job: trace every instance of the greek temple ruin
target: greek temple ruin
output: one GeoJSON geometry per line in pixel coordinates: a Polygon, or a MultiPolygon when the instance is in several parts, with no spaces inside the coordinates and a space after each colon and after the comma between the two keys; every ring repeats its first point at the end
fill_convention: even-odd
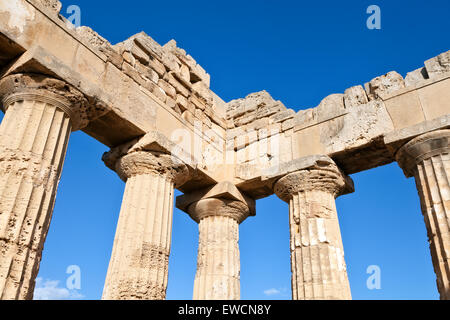
{"type": "Polygon", "coordinates": [[[416,182],[440,298],[450,300],[450,51],[416,64],[418,68],[403,77],[394,71],[324,98],[317,107],[296,112],[263,91],[227,103],[210,90],[210,75],[173,40],[161,46],[143,31],[114,46],[88,27],[75,27],[59,14],[62,5],[56,0],[0,0],[0,105],[5,114],[0,129],[0,299],[32,299],[45,239],[49,229],[59,181],[71,132],[81,130],[111,149],[101,159],[126,184],[112,252],[103,292],[103,299],[166,299],[173,209],[175,205],[198,223],[199,236],[197,270],[193,287],[193,299],[240,299],[239,223],[256,214],[254,201],[275,194],[289,205],[292,299],[352,299],[335,202],[336,197],[353,192],[355,187],[350,174],[395,162],[416,182]],[[174,200],[174,187],[184,193],[174,200]]]}

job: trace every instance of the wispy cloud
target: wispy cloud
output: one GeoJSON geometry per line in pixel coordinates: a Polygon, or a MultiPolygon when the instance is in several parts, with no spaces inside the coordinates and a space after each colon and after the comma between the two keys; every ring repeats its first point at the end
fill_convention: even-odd
{"type": "Polygon", "coordinates": [[[58,286],[60,281],[56,280],[44,279],[40,277],[36,279],[36,286],[34,292],[34,300],[74,300],[81,299],[85,297],[76,290],[70,290],[66,288],[58,286]]]}
{"type": "Polygon", "coordinates": [[[289,298],[290,294],[288,288],[284,287],[282,288],[273,288],[267,289],[263,291],[264,295],[268,296],[273,298],[276,297],[283,299],[285,298],[289,298]]]}
{"type": "Polygon", "coordinates": [[[280,294],[281,292],[281,291],[275,288],[270,288],[272,289],[268,289],[263,291],[265,295],[269,296],[276,295],[280,294]]]}

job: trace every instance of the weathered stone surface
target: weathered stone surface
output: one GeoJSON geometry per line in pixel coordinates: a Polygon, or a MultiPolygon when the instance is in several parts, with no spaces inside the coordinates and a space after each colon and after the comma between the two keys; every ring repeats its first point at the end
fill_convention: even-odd
{"type": "MultiPolygon", "coordinates": [[[[239,236],[239,226],[237,221],[229,217],[217,215],[219,216],[209,216],[200,220],[199,225],[199,242],[197,266],[197,270],[194,283],[194,287],[193,300],[240,300],[240,258],[238,242],[239,236]]],[[[213,199],[210,199],[201,201],[207,203],[214,201],[213,199]]],[[[226,210],[232,204],[226,203],[226,210]]],[[[198,207],[192,210],[202,211],[198,207]]]]}
{"type": "Polygon", "coordinates": [[[450,130],[438,130],[418,137],[410,141],[399,150],[396,156],[398,162],[407,177],[414,176],[421,201],[421,205],[429,240],[432,259],[437,279],[437,284],[441,299],[446,300],[450,300],[450,186],[449,182],[450,170],[450,130]]]}
{"type": "Polygon", "coordinates": [[[269,93],[265,91],[249,94],[245,99],[239,99],[230,101],[227,105],[227,120],[232,118],[236,119],[245,115],[250,116],[257,118],[257,113],[258,109],[262,109],[271,108],[278,103],[271,97],[269,93]]]}
{"type": "MultiPolygon", "coordinates": [[[[271,195],[276,181],[305,186],[297,180],[299,171],[318,172],[339,181],[333,174],[311,167],[333,165],[330,156],[348,174],[393,162],[399,148],[412,139],[437,130],[449,129],[450,91],[449,51],[425,62],[425,67],[409,73],[404,80],[394,71],[366,83],[366,91],[359,85],[329,96],[316,107],[295,113],[263,91],[226,103],[209,89],[210,75],[173,40],[162,46],[142,32],[114,46],[89,27],[75,28],[57,13],[61,3],[51,0],[14,0],[15,6],[0,1],[0,62],[1,76],[0,95],[7,98],[4,109],[8,109],[0,129],[8,133],[8,144],[24,137],[15,147],[4,151],[4,170],[8,171],[0,200],[10,211],[0,221],[0,231],[12,228],[8,221],[35,215],[35,207],[42,205],[40,216],[48,219],[53,196],[59,171],[44,163],[51,151],[25,153],[15,152],[20,143],[34,150],[57,143],[55,166],[62,165],[64,139],[71,131],[61,124],[62,119],[76,129],[81,129],[112,149],[104,158],[106,164],[128,182],[122,216],[148,217],[150,212],[155,219],[137,227],[128,221],[119,223],[121,233],[132,234],[133,228],[168,228],[169,210],[140,205],[148,193],[157,192],[163,197],[154,200],[155,205],[168,206],[173,186],[190,196],[213,187],[216,197],[202,195],[193,202],[211,203],[221,212],[228,208],[228,200],[246,204],[250,215],[254,214],[254,200],[271,195]],[[11,97],[24,92],[26,96],[22,102],[11,97]],[[218,192],[227,180],[233,187],[218,192]],[[19,201],[16,209],[10,210],[12,198],[19,201]],[[61,126],[60,137],[51,131],[61,126]],[[24,205],[29,200],[32,210],[24,205]],[[24,192],[32,192],[28,199],[24,192]],[[137,206],[139,213],[132,212],[137,206]]],[[[167,246],[157,239],[149,243],[140,238],[128,239],[118,235],[122,248],[135,245],[143,250],[141,258],[116,252],[119,260],[130,262],[130,274],[115,265],[110,287],[106,291],[121,298],[160,298],[164,296],[167,254],[167,246]],[[158,280],[147,280],[142,274],[154,275],[157,269],[158,280]],[[140,287],[133,294],[133,286],[140,287]]],[[[14,274],[0,267],[0,286],[3,297],[29,297],[40,252],[13,241],[18,234],[29,235],[26,225],[0,239],[1,253],[0,266],[14,264],[14,274]],[[23,275],[23,283],[14,280],[23,275]]],[[[208,271],[198,278],[218,281],[212,290],[196,290],[196,296],[238,298],[235,260],[219,256],[230,270],[222,272],[221,266],[211,262],[210,245],[206,244],[200,251],[208,253],[208,259],[199,254],[199,261],[219,271],[217,279],[208,271]]],[[[331,212],[333,192],[317,184],[313,190],[294,192],[295,203],[291,206],[292,215],[331,212]]],[[[443,212],[436,190],[446,193],[446,185],[439,182],[447,161],[444,155],[423,160],[425,181],[419,191],[432,198],[433,211],[443,212]]],[[[311,296],[309,279],[301,293],[296,286],[295,297],[332,298],[338,289],[328,281],[330,275],[343,275],[342,264],[332,261],[319,272],[315,271],[313,285],[316,294],[311,296]]],[[[236,248],[235,232],[239,219],[230,215],[204,217],[200,221],[201,239],[210,239],[209,229],[220,234],[220,241],[236,248]]],[[[310,246],[315,269],[317,248],[325,256],[334,259],[339,242],[333,237],[334,242],[310,246]]],[[[444,250],[433,252],[441,293],[446,290],[445,272],[440,271],[444,250]]],[[[305,251],[301,245],[293,250],[297,283],[301,283],[299,254],[305,251]]],[[[310,242],[323,235],[317,231],[322,222],[306,218],[312,229],[310,242]]],[[[326,234],[336,234],[337,219],[326,220],[326,234]]],[[[293,242],[304,236],[294,234],[305,227],[293,220],[293,242]]],[[[438,229],[430,225],[430,230],[445,234],[442,222],[438,229]]],[[[316,181],[308,175],[299,175],[306,181],[316,181]]],[[[347,182],[345,192],[352,192],[351,183],[347,182]]],[[[32,240],[41,245],[44,235],[32,240]]],[[[344,283],[341,297],[347,296],[344,283]]],[[[447,238],[441,236],[436,243],[447,238]]]]}
{"type": "Polygon", "coordinates": [[[80,114],[85,106],[85,99],[81,94],[61,81],[28,75],[16,75],[0,80],[0,91],[1,103],[6,112],[0,127],[0,285],[0,299],[32,299],[36,277],[38,273],[43,247],[50,223],[57,189],[71,131],[80,128],[82,122],[80,114]]]}
{"type": "Polygon", "coordinates": [[[327,299],[351,299],[350,287],[347,275],[343,248],[335,202],[335,197],[344,192],[348,178],[331,162],[318,161],[317,164],[307,169],[288,174],[277,181],[274,187],[274,191],[280,198],[289,203],[289,216],[291,236],[291,253],[292,291],[294,300],[327,299]]]}
{"type": "Polygon", "coordinates": [[[36,2],[37,2],[44,6],[44,7],[49,9],[57,14],[59,14],[60,10],[61,10],[62,6],[61,2],[57,0],[36,0],[36,2]]]}
{"type": "Polygon", "coordinates": [[[438,77],[443,74],[450,72],[450,51],[447,51],[433,58],[426,61],[425,62],[425,66],[427,73],[428,74],[430,78],[434,78],[438,77]]]}
{"type": "Polygon", "coordinates": [[[368,96],[370,100],[381,98],[382,99],[396,91],[401,89],[405,87],[405,83],[403,77],[395,71],[393,71],[381,76],[375,78],[368,83],[365,84],[365,89],[368,96]]]}
{"type": "Polygon", "coordinates": [[[340,94],[333,94],[328,96],[322,100],[320,104],[316,108],[316,117],[318,122],[322,122],[336,117],[340,115],[345,112],[344,99],[344,95],[340,94]]]}
{"type": "Polygon", "coordinates": [[[194,283],[194,294],[193,298],[196,300],[236,300],[240,298],[240,274],[239,251],[238,241],[239,237],[239,224],[249,215],[250,211],[245,202],[223,198],[204,198],[188,206],[187,210],[190,216],[199,223],[199,245],[198,254],[197,271],[194,283]]]}
{"type": "Polygon", "coordinates": [[[411,87],[416,86],[416,85],[424,80],[428,79],[428,74],[426,68],[420,68],[415,70],[408,73],[407,74],[405,78],[405,86],[407,87],[411,87]]]}
{"type": "Polygon", "coordinates": [[[368,98],[366,93],[362,86],[355,86],[346,90],[344,94],[344,104],[346,108],[357,106],[359,105],[368,103],[368,98]]]}
{"type": "Polygon", "coordinates": [[[132,147],[129,153],[118,159],[115,164],[116,173],[127,182],[115,238],[113,250],[103,293],[103,299],[134,299],[157,300],[165,299],[168,275],[168,262],[169,258],[172,222],[173,190],[175,185],[182,184],[188,178],[188,169],[183,163],[175,163],[170,155],[157,152],[143,151],[134,151],[132,147]],[[141,199],[138,206],[136,211],[136,199],[141,199]]]}

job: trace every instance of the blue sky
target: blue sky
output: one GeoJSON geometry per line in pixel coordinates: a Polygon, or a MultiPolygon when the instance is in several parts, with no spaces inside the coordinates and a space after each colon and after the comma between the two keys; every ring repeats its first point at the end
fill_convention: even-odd
{"type": "MultiPolygon", "coordinates": [[[[372,1],[165,1],[129,1],[118,4],[111,1],[63,0],[63,15],[68,5],[75,4],[81,8],[81,23],[91,27],[114,44],[143,30],[162,45],[173,38],[210,73],[212,89],[226,101],[265,89],[287,106],[296,110],[314,107],[327,95],[342,92],[350,86],[362,84],[393,69],[403,75],[423,65],[423,61],[450,49],[447,34],[450,29],[450,2],[446,0],[372,1]],[[367,7],[373,3],[381,8],[382,30],[366,29],[367,7]]],[[[353,175],[356,192],[337,199],[337,205],[353,299],[439,299],[422,216],[414,180],[405,178],[396,163],[353,175]],[[366,268],[375,264],[381,268],[381,290],[368,290],[366,268]]],[[[41,297],[100,299],[111,251],[125,183],[102,164],[101,155],[109,149],[80,131],[72,135],[41,265],[38,285],[41,297]],[[81,270],[81,289],[75,292],[65,289],[66,270],[69,265],[78,265],[81,270]]],[[[241,299],[290,299],[290,274],[288,205],[273,196],[257,201],[257,215],[246,220],[240,227],[241,273],[241,299]]],[[[196,265],[198,226],[184,213],[176,209],[174,213],[172,244],[167,299],[191,299],[196,265]]]]}

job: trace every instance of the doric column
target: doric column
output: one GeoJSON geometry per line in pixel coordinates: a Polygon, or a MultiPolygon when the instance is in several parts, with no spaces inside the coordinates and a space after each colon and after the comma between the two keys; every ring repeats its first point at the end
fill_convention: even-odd
{"type": "Polygon", "coordinates": [[[43,247],[50,223],[57,189],[67,148],[70,132],[78,129],[85,124],[83,117],[86,101],[82,94],[61,81],[37,75],[16,75],[3,78],[0,82],[0,96],[5,115],[0,127],[0,299],[32,299],[36,277],[38,273],[43,247]]]}
{"type": "Polygon", "coordinates": [[[239,242],[239,224],[248,217],[250,213],[249,206],[243,201],[219,198],[206,198],[198,201],[190,205],[188,209],[188,213],[199,225],[199,244],[198,251],[197,270],[194,283],[194,289],[193,300],[236,300],[240,299],[240,258],[238,240],[239,242]]]}
{"type": "Polygon", "coordinates": [[[335,203],[335,198],[349,188],[353,189],[353,184],[350,178],[346,177],[331,160],[327,162],[319,162],[307,169],[290,173],[278,180],[273,188],[278,197],[289,203],[290,239],[292,282],[292,296],[294,300],[300,300],[351,299],[351,295],[344,257],[344,253],[335,203]]]}
{"type": "Polygon", "coordinates": [[[449,184],[450,174],[450,159],[449,152],[450,130],[439,130],[419,136],[400,148],[396,155],[396,159],[407,177],[415,176],[416,185],[421,201],[421,207],[427,230],[432,260],[437,278],[437,284],[441,299],[446,300],[450,300],[450,188],[449,184]]]}
{"type": "MultiPolygon", "coordinates": [[[[168,265],[171,237],[174,187],[183,183],[188,178],[188,170],[185,165],[174,161],[171,155],[152,151],[135,151],[120,157],[111,165],[122,179],[126,181],[126,185],[111,257],[102,298],[111,300],[126,299],[165,300],[168,276],[168,265]]],[[[108,163],[115,157],[114,151],[104,156],[104,161],[108,163]]]]}

